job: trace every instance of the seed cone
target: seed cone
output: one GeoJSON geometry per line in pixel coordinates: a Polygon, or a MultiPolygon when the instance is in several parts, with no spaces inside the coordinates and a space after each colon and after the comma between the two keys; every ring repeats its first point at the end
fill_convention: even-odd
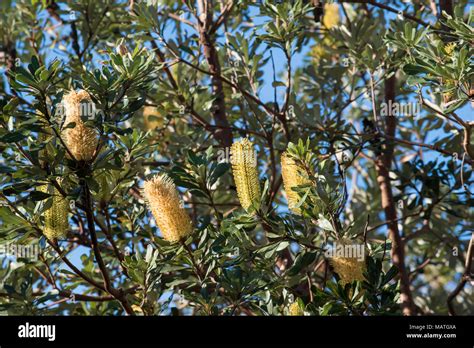
{"type": "Polygon", "coordinates": [[[322,21],[324,26],[328,29],[330,29],[337,25],[338,25],[340,19],[339,12],[339,8],[338,4],[334,3],[330,3],[332,4],[325,4],[324,7],[324,14],[323,19],[322,21]]]}
{"type": "Polygon", "coordinates": [[[304,313],[300,306],[299,306],[298,302],[293,302],[293,303],[289,305],[288,310],[288,314],[291,316],[300,316],[304,315],[304,313]]]}
{"type": "Polygon", "coordinates": [[[98,134],[94,129],[85,125],[81,118],[81,111],[86,110],[92,110],[92,101],[88,93],[82,89],[78,92],[72,91],[64,96],[62,101],[65,114],[64,127],[73,122],[75,122],[75,128],[65,128],[62,132],[62,137],[67,147],[77,161],[89,161],[92,159],[98,143],[98,134]]]}
{"type": "Polygon", "coordinates": [[[186,237],[192,233],[192,224],[189,216],[184,208],[176,187],[172,180],[165,173],[154,177],[146,181],[144,185],[144,196],[160,230],[164,239],[170,242],[176,242],[186,237]]]}
{"type": "Polygon", "coordinates": [[[236,185],[238,197],[241,205],[248,213],[253,204],[257,210],[260,206],[261,191],[258,176],[256,155],[253,147],[253,143],[246,138],[245,138],[231,145],[231,161],[234,179],[236,185]]]}
{"type": "MultiPolygon", "coordinates": [[[[343,286],[354,281],[363,281],[365,278],[363,274],[366,266],[364,261],[360,261],[355,257],[330,257],[330,262],[333,267],[335,272],[339,275],[340,279],[339,283],[343,286]]],[[[343,239],[338,242],[344,245],[349,245],[353,242],[348,239],[343,239]]]]}
{"type": "Polygon", "coordinates": [[[281,155],[281,161],[282,175],[284,187],[286,194],[289,208],[294,214],[301,215],[301,209],[296,207],[300,199],[299,194],[292,189],[298,186],[311,183],[310,179],[306,177],[303,170],[286,152],[281,155]]]}
{"type": "Polygon", "coordinates": [[[54,240],[60,238],[65,237],[69,228],[68,215],[68,202],[66,198],[62,196],[60,192],[51,184],[39,186],[39,191],[50,194],[52,197],[52,204],[48,209],[44,211],[44,219],[43,234],[50,240],[54,240]]]}

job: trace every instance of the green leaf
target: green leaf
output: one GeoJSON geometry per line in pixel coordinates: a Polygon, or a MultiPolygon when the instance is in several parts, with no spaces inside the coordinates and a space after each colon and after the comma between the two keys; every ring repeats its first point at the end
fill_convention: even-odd
{"type": "Polygon", "coordinates": [[[0,138],[0,142],[9,143],[13,143],[18,142],[26,138],[26,136],[20,132],[16,131],[9,133],[0,138]]]}
{"type": "Polygon", "coordinates": [[[50,197],[51,195],[47,193],[39,191],[33,191],[29,194],[29,198],[33,201],[41,201],[46,199],[50,197]]]}

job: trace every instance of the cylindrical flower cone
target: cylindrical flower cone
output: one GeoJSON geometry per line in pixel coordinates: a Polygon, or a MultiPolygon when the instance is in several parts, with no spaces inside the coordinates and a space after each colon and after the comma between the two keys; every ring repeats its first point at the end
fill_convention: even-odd
{"type": "Polygon", "coordinates": [[[339,24],[340,19],[339,10],[339,5],[335,3],[331,3],[329,4],[325,4],[324,7],[323,24],[327,29],[330,29],[339,24]]]}
{"type": "Polygon", "coordinates": [[[282,175],[284,187],[286,194],[289,209],[295,214],[300,215],[301,213],[301,209],[296,207],[300,199],[300,198],[297,192],[292,189],[296,187],[302,185],[311,183],[311,181],[305,174],[303,169],[285,152],[281,157],[281,161],[282,175]]]}
{"type": "Polygon", "coordinates": [[[289,305],[288,310],[288,314],[291,316],[303,316],[304,314],[304,312],[297,301],[296,301],[289,305]]]}
{"type": "Polygon", "coordinates": [[[193,229],[190,217],[183,206],[183,204],[175,185],[170,177],[165,174],[160,174],[146,181],[144,185],[143,193],[149,207],[162,234],[164,239],[170,242],[176,242],[182,240],[192,233],[193,229]]]}
{"type": "Polygon", "coordinates": [[[90,161],[93,157],[97,147],[98,141],[98,134],[96,130],[90,127],[86,126],[81,118],[81,115],[88,114],[88,116],[94,116],[90,113],[95,112],[93,103],[88,93],[81,89],[79,92],[73,91],[64,96],[62,102],[65,115],[64,126],[65,127],[62,131],[62,137],[65,144],[76,160],[81,161],[90,161]],[[66,127],[71,123],[75,123],[75,127],[71,128],[66,127]]]}
{"type": "MultiPolygon", "coordinates": [[[[343,286],[350,283],[354,281],[363,281],[365,278],[363,274],[365,270],[366,266],[364,261],[360,260],[356,257],[330,257],[330,263],[334,269],[334,272],[338,274],[340,278],[339,283],[343,286]]],[[[338,242],[343,245],[349,245],[354,242],[350,240],[345,238],[338,242]]]]}
{"type": "Polygon", "coordinates": [[[50,194],[52,197],[52,203],[50,207],[44,211],[44,218],[43,233],[49,240],[53,240],[65,237],[69,228],[68,213],[68,200],[64,197],[61,194],[54,185],[50,184],[39,186],[39,191],[50,194]]]}
{"type": "Polygon", "coordinates": [[[260,207],[261,191],[258,177],[257,160],[254,148],[253,143],[246,138],[234,143],[231,148],[231,161],[234,179],[240,204],[248,212],[253,205],[257,210],[260,207]]]}

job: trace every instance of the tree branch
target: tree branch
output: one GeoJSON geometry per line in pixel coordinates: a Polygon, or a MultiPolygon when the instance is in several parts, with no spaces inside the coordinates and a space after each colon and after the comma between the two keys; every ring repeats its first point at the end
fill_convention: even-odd
{"type": "MultiPolygon", "coordinates": [[[[409,278],[405,264],[405,257],[404,244],[402,240],[398,229],[396,208],[393,196],[389,173],[393,157],[394,149],[393,143],[387,142],[384,153],[378,153],[375,163],[377,172],[377,180],[380,189],[383,207],[387,221],[388,235],[392,242],[391,256],[394,264],[398,269],[399,273],[402,306],[402,310],[405,315],[414,315],[416,309],[413,300],[410,288],[409,278]]],[[[388,104],[389,101],[395,102],[395,91],[396,79],[394,75],[385,81],[385,100],[388,104]]],[[[390,114],[386,119],[385,133],[391,137],[394,137],[396,128],[396,118],[390,114]]]]}
{"type": "Polygon", "coordinates": [[[209,66],[209,71],[213,74],[211,77],[211,82],[214,100],[212,106],[212,114],[216,125],[220,127],[225,127],[219,129],[215,132],[215,136],[224,147],[231,147],[233,140],[232,132],[228,128],[230,125],[227,119],[226,112],[224,91],[222,81],[216,77],[221,75],[221,68],[211,29],[215,23],[212,23],[212,12],[208,0],[198,0],[199,6],[202,10],[198,24],[199,38],[203,51],[203,53],[209,66]]]}
{"type": "Polygon", "coordinates": [[[456,315],[453,304],[453,301],[463,289],[465,285],[471,278],[472,273],[471,270],[473,262],[474,246],[474,233],[472,233],[467,252],[465,263],[465,269],[460,281],[456,287],[449,295],[447,299],[448,311],[450,315],[456,315]]]}

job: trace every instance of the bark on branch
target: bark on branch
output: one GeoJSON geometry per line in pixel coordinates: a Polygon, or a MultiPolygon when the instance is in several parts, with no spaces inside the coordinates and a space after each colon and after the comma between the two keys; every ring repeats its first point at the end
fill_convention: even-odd
{"type": "Polygon", "coordinates": [[[232,134],[228,120],[226,115],[225,98],[222,80],[217,77],[221,75],[221,68],[217,51],[215,47],[215,41],[213,33],[216,29],[212,20],[212,12],[210,0],[199,0],[198,4],[201,11],[198,22],[198,27],[200,44],[202,47],[204,56],[209,66],[209,71],[212,73],[211,78],[211,82],[214,101],[212,107],[212,114],[215,124],[218,128],[215,133],[216,138],[224,147],[228,147],[232,145],[232,134]]]}
{"type": "MultiPolygon", "coordinates": [[[[404,315],[414,315],[416,308],[411,294],[409,276],[405,264],[405,255],[404,244],[398,229],[396,207],[393,196],[389,173],[394,151],[394,144],[388,141],[383,153],[378,154],[375,162],[377,173],[377,181],[381,192],[382,206],[384,210],[386,220],[390,222],[387,225],[388,231],[388,235],[392,242],[391,255],[394,264],[399,270],[402,310],[404,315]]],[[[388,104],[389,101],[395,102],[395,90],[396,78],[393,76],[385,81],[385,100],[388,104]]],[[[394,138],[396,127],[396,118],[389,114],[386,118],[385,132],[389,136],[394,138]]]]}
{"type": "Polygon", "coordinates": [[[468,281],[472,279],[472,268],[474,252],[474,233],[472,233],[467,252],[465,263],[465,269],[460,281],[456,287],[449,295],[447,299],[448,311],[450,315],[456,315],[453,304],[453,301],[456,297],[463,289],[468,281]]]}

